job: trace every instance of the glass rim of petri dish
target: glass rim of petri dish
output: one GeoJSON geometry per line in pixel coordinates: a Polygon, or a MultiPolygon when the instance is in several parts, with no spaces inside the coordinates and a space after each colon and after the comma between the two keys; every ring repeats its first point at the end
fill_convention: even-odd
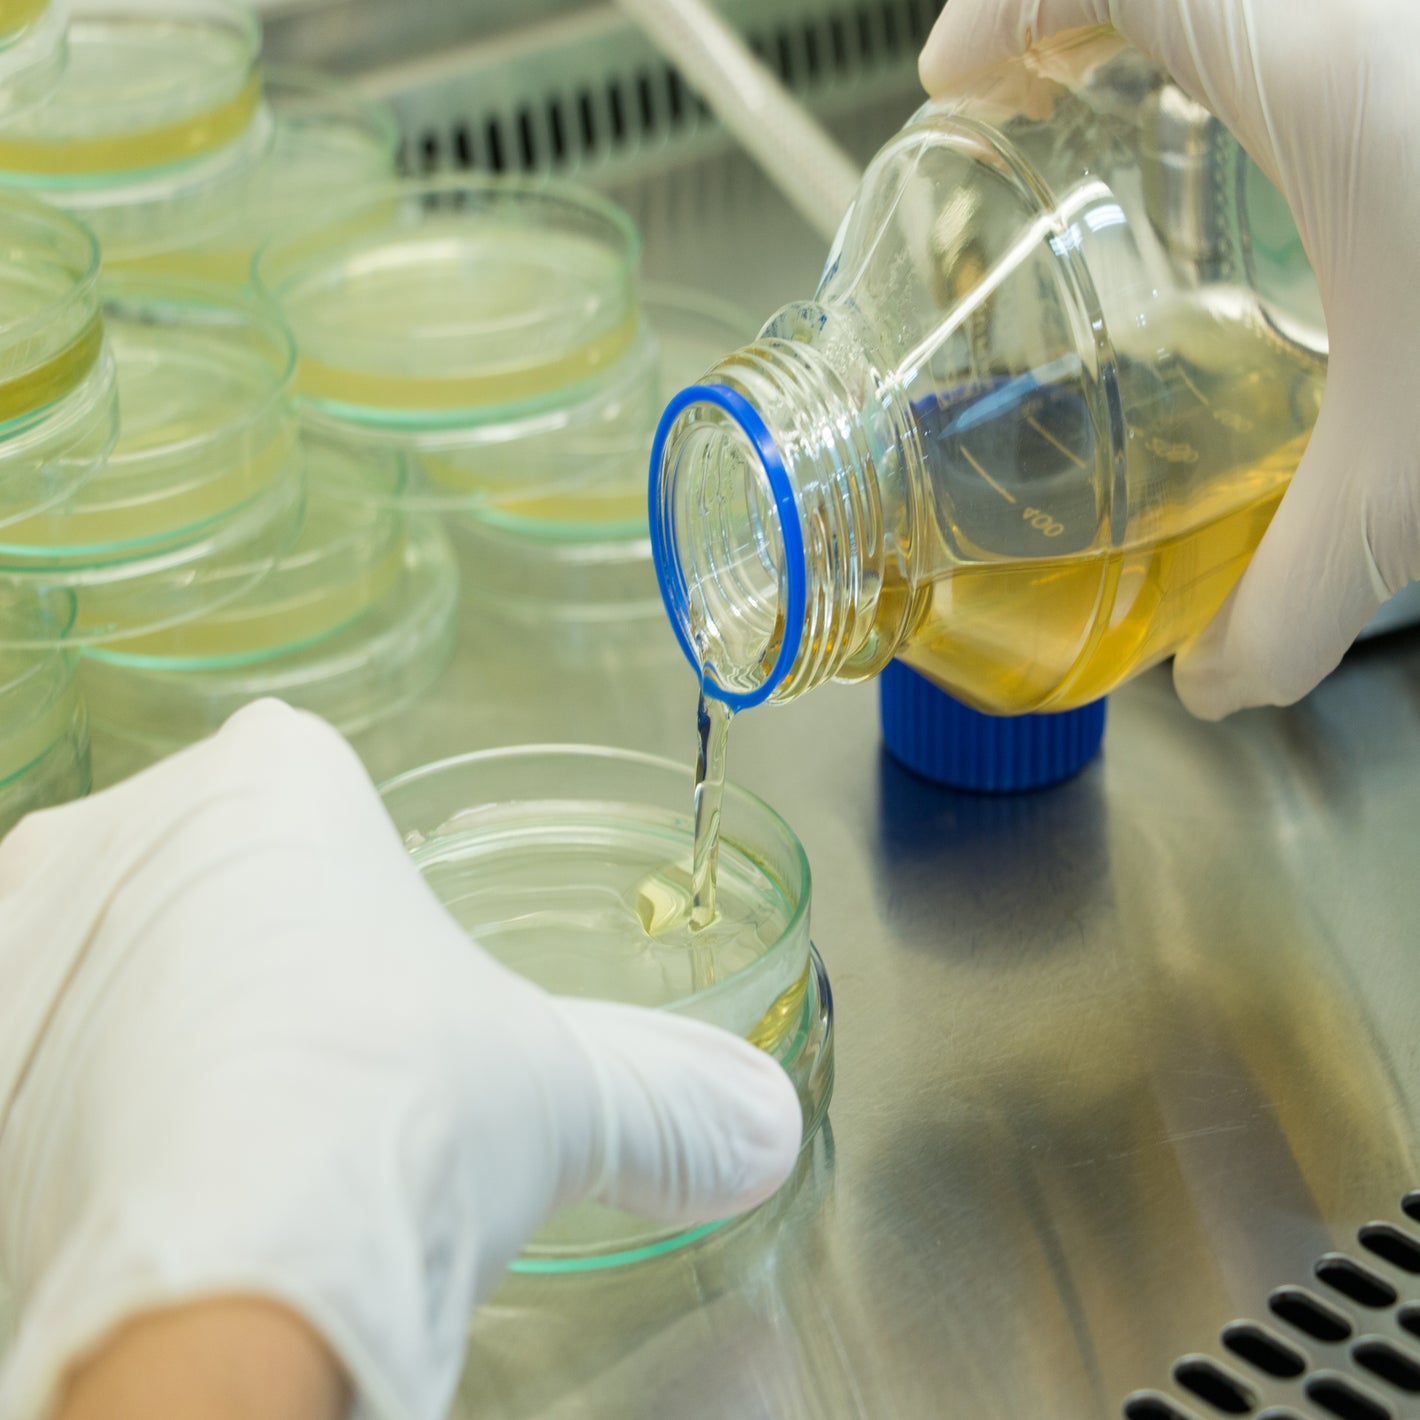
{"type": "MultiPolygon", "coordinates": [[[[0,568],[77,571],[143,559],[200,539],[284,476],[286,464],[296,457],[296,416],[289,395],[295,360],[290,334],[270,307],[245,293],[203,283],[122,275],[105,279],[102,289],[105,330],[117,364],[121,403],[125,363],[143,373],[146,393],[161,387],[164,368],[176,377],[175,389],[190,377],[198,354],[219,379],[250,386],[236,410],[224,408],[209,427],[124,449],[122,416],[117,441],[98,476],[89,480],[58,521],[41,525],[12,522],[0,535],[0,568]]],[[[150,418],[155,409],[140,403],[129,388],[129,418],[142,428],[137,409],[150,418]]],[[[193,413],[175,406],[184,418],[193,413]]]]}
{"type": "Polygon", "coordinates": [[[321,715],[347,735],[357,734],[396,715],[436,680],[453,655],[458,609],[457,571],[448,544],[435,520],[415,517],[410,520],[403,540],[401,577],[387,596],[330,636],[260,659],[188,669],[126,652],[121,644],[85,649],[82,672],[97,722],[108,732],[166,750],[212,732],[243,703],[272,695],[321,715]]]}
{"type": "Polygon", "coordinates": [[[261,245],[252,261],[252,283],[281,309],[296,336],[301,358],[297,390],[303,406],[353,424],[406,431],[465,430],[557,410],[587,397],[635,338],[638,329],[635,278],[641,239],[629,215],[607,197],[565,180],[488,174],[382,181],[350,194],[321,219],[261,245]],[[395,334],[359,327],[360,298],[381,302],[381,285],[399,277],[400,270],[427,270],[428,258],[416,254],[422,242],[451,265],[471,305],[459,307],[459,284],[440,284],[437,313],[411,334],[407,323],[395,334]],[[536,312],[486,307],[491,292],[504,296],[518,267],[521,290],[535,284],[529,246],[541,233],[562,246],[542,259],[540,288],[549,302],[536,312]],[[515,366],[486,366],[490,348],[505,352],[513,326],[536,355],[515,366]],[[549,357],[547,333],[576,316],[588,322],[588,330],[549,357]],[[579,247],[604,269],[600,277],[574,273],[567,254],[579,247]],[[488,243],[503,264],[502,279],[489,266],[488,243]],[[556,302],[547,291],[554,272],[562,277],[556,302]],[[417,255],[401,263],[400,250],[417,255]]]}
{"type": "MultiPolygon", "coordinates": [[[[453,779],[513,767],[514,774],[528,766],[552,770],[553,780],[563,787],[573,782],[579,769],[612,770],[619,784],[632,772],[675,780],[684,787],[683,806],[690,809],[695,775],[688,765],[645,752],[609,746],[547,743],[496,747],[453,756],[403,772],[382,782],[377,788],[402,837],[408,837],[401,825],[401,801],[436,784],[447,787],[453,779]]],[[[745,817],[768,830],[789,853],[798,882],[794,885],[779,883],[764,864],[746,854],[746,858],[786,894],[795,894],[776,946],[807,930],[812,898],[812,870],[805,849],[791,827],[764,799],[734,782],[725,783],[721,850],[737,847],[731,810],[737,807],[745,817]]],[[[434,826],[437,831],[456,823],[467,826],[478,813],[502,814],[519,800],[506,793],[447,812],[434,826]]],[[[679,1011],[693,1003],[705,1003],[729,992],[741,973],[736,973],[703,990],[657,1004],[656,1010],[679,1011]]],[[[539,802],[568,800],[590,807],[605,802],[559,792],[539,795],[539,802]]],[[[684,831],[686,849],[691,847],[691,826],[688,812],[673,826],[684,831]]],[[[741,970],[754,971],[771,953],[767,953],[741,970]]]]}
{"type": "Polygon", "coordinates": [[[9,427],[55,404],[82,384],[98,360],[103,340],[99,295],[100,249],[93,232],[66,212],[18,194],[0,192],[0,233],[11,256],[5,269],[10,280],[11,312],[0,306],[0,441],[9,427]]]}
{"type": "Polygon", "coordinates": [[[261,107],[260,22],[254,9],[239,0],[71,0],[66,68],[49,98],[0,125],[0,168],[9,183],[27,177],[58,185],[111,182],[114,176],[157,172],[182,166],[226,148],[244,132],[261,107]],[[125,71],[132,71],[141,54],[146,28],[152,71],[164,74],[168,88],[156,92],[152,83],[140,84],[129,93],[75,93],[75,86],[85,82],[89,56],[117,52],[125,71]],[[179,65],[180,41],[190,61],[179,65]]]}

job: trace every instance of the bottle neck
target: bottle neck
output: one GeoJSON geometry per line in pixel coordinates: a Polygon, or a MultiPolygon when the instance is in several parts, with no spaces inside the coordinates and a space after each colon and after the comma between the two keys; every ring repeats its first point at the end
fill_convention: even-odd
{"type": "MultiPolygon", "coordinates": [[[[890,547],[883,509],[899,495],[879,477],[886,462],[900,468],[895,427],[868,364],[829,357],[822,342],[769,337],[727,358],[673,400],[662,418],[653,453],[650,496],[653,549],[665,605],[687,656],[703,670],[708,690],[737,708],[795,696],[844,672],[872,639],[890,547]]],[[[793,309],[799,329],[812,307],[793,309]]],[[[825,312],[814,330],[826,330],[833,314],[825,312]]]]}

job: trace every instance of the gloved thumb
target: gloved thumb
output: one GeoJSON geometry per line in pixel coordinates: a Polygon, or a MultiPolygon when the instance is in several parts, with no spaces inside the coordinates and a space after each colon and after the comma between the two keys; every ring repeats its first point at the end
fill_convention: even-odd
{"type": "Polygon", "coordinates": [[[779,1064],[746,1041],[702,1022],[665,1013],[594,1001],[565,999],[559,1003],[592,1064],[601,1105],[587,1126],[595,1132],[586,1150],[573,1150],[591,1163],[585,1176],[566,1179],[560,1205],[588,1195],[612,1206],[671,1223],[691,1225],[743,1212],[768,1198],[788,1178],[801,1146],[802,1116],[795,1090],[779,1064]]]}
{"type": "Polygon", "coordinates": [[[1378,607],[1412,578],[1418,526],[1406,456],[1389,430],[1379,429],[1367,415],[1368,405],[1334,359],[1320,415],[1298,470],[1252,560],[1214,620],[1175,660],[1174,680],[1181,699],[1193,714],[1214,720],[1248,705],[1294,703],[1331,671],[1378,607]]]}

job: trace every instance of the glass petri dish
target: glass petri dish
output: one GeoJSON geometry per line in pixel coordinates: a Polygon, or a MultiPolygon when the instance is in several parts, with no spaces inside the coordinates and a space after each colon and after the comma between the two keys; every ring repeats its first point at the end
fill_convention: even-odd
{"type": "MultiPolygon", "coordinates": [[[[420,768],[382,785],[383,800],[419,871],[462,927],[499,961],[551,992],[638,1004],[706,1020],[747,1038],[783,1063],[800,1094],[806,1144],[824,1118],[832,1085],[831,997],[809,936],[810,873],[802,847],[784,821],[759,799],[730,785],[725,794],[719,881],[722,921],[693,936],[676,924],[687,905],[693,778],[687,766],[631,752],[576,746],[535,746],[482,752],[420,768]]],[[[551,1219],[513,1266],[524,1271],[574,1272],[638,1261],[679,1247],[717,1226],[678,1230],[589,1203],[551,1219]]]]}
{"type": "Polygon", "coordinates": [[[91,783],[87,718],[76,680],[77,655],[66,640],[77,610],[72,596],[0,589],[0,643],[9,638],[30,642],[25,648],[0,644],[0,837],[29,811],[84,795],[91,783]]]}
{"type": "Polygon", "coordinates": [[[253,9],[234,0],[72,0],[67,65],[57,87],[45,102],[0,125],[0,169],[12,183],[29,178],[43,185],[109,183],[119,174],[147,173],[192,162],[225,148],[248,130],[261,104],[260,29],[253,9]]]}
{"type": "Polygon", "coordinates": [[[300,525],[302,464],[290,387],[295,356],[289,334],[270,310],[241,295],[193,285],[111,281],[105,286],[104,321],[117,368],[120,426],[117,440],[105,464],[60,503],[0,527],[0,577],[75,588],[80,598],[73,639],[84,642],[145,634],[205,614],[235,598],[288,549],[300,525]]]}
{"type": "Polygon", "coordinates": [[[68,44],[69,60],[61,80],[46,100],[9,119],[0,114],[0,185],[32,194],[83,219],[97,234],[108,267],[184,248],[231,223],[244,206],[274,136],[274,122],[263,100],[259,61],[260,29],[252,9],[236,0],[75,0],[68,44]]]}
{"type": "Polygon", "coordinates": [[[98,287],[99,249],[93,234],[68,215],[16,194],[0,194],[0,359],[0,440],[11,423],[27,419],[65,397],[81,385],[99,360],[103,337],[98,287]]]}
{"type": "Polygon", "coordinates": [[[163,752],[213,733],[239,707],[258,697],[273,696],[320,715],[350,736],[392,717],[430,689],[452,659],[456,635],[458,587],[454,558],[437,523],[416,515],[402,529],[396,575],[389,589],[349,623],[326,637],[259,656],[214,658],[201,663],[140,653],[128,655],[126,646],[85,651],[81,679],[98,723],[111,735],[163,752]]]}
{"type": "Polygon", "coordinates": [[[0,5],[0,123],[48,99],[55,90],[64,71],[67,52],[65,10],[59,0],[12,0],[0,5]]]}
{"type": "Polygon", "coordinates": [[[629,218],[609,201],[570,184],[487,176],[383,185],[358,195],[321,225],[273,242],[258,253],[253,269],[257,285],[277,302],[296,335],[301,355],[298,390],[306,406],[355,423],[423,430],[516,422],[568,403],[631,349],[639,330],[633,276],[640,243],[629,218]]]}

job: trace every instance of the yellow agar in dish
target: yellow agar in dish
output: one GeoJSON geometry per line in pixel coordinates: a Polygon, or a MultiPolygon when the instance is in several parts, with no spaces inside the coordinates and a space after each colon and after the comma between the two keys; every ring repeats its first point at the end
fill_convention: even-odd
{"type": "Polygon", "coordinates": [[[404,566],[403,518],[397,512],[311,496],[305,521],[295,545],[250,591],[223,608],[200,619],[124,640],[119,649],[123,662],[143,661],[152,668],[228,663],[273,657],[310,645],[346,627],[393,590],[404,566]]]}
{"type": "Polygon", "coordinates": [[[0,0],[0,35],[7,39],[31,25],[47,8],[48,0],[0,0]]]}
{"type": "MultiPolygon", "coordinates": [[[[10,376],[0,375],[0,424],[24,417],[48,406],[75,390],[94,367],[103,344],[103,330],[101,316],[96,312],[72,342],[39,365],[10,376]]],[[[4,274],[0,272],[0,285],[4,285],[4,274]]]]}
{"type": "Polygon", "coordinates": [[[230,143],[249,126],[261,100],[261,78],[255,66],[258,39],[254,24],[238,11],[206,14],[200,10],[183,17],[142,14],[76,16],[70,27],[68,64],[56,92],[41,105],[0,126],[0,169],[12,176],[92,178],[170,166],[201,157],[230,143]]]}

